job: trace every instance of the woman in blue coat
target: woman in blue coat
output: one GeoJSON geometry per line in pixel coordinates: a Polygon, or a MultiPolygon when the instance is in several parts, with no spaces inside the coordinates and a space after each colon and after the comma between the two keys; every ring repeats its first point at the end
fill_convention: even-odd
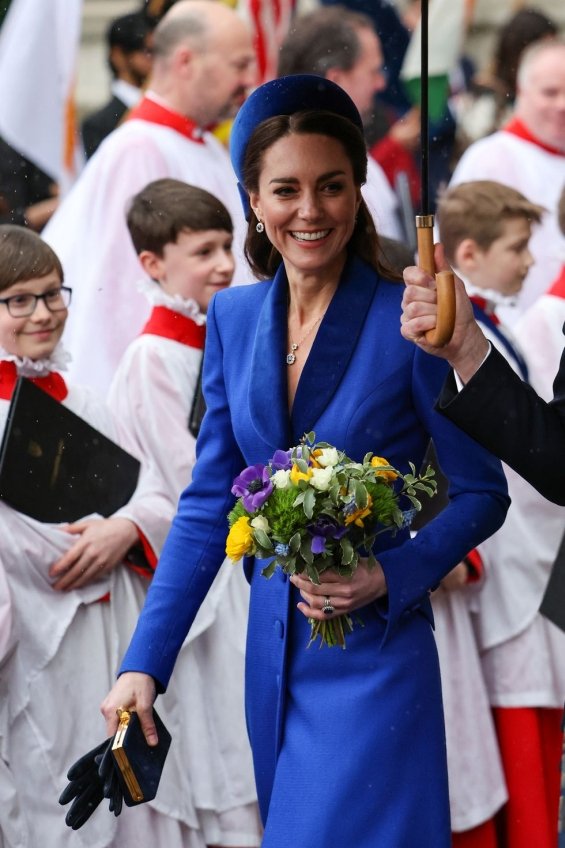
{"type": "Polygon", "coordinates": [[[112,733],[117,706],[136,706],[149,741],[155,736],[149,709],[157,693],[166,689],[179,648],[223,559],[233,480],[245,466],[266,461],[277,448],[289,448],[308,430],[357,459],[372,450],[407,472],[409,460],[419,466],[431,436],[450,486],[450,501],[445,510],[412,540],[406,530],[393,537],[381,535],[375,550],[379,566],[370,572],[363,563],[349,581],[333,574],[320,586],[278,573],[269,581],[260,575],[264,562],[244,563],[251,585],[246,674],[246,711],[264,830],[264,848],[413,848],[449,848],[450,834],[441,690],[428,593],[464,555],[503,523],[508,501],[500,464],[433,409],[447,370],[443,362],[423,354],[399,335],[402,285],[385,277],[376,261],[378,239],[359,190],[365,177],[366,157],[360,119],[351,101],[335,84],[314,77],[287,77],[259,87],[240,110],[231,136],[232,161],[250,207],[246,249],[254,271],[271,280],[218,293],[209,309],[204,376],[206,407],[192,483],[185,491],[117,683],[102,706],[112,733]],[[347,650],[306,648],[310,631],[308,617],[321,618],[325,595],[338,614],[359,609],[364,624],[347,637],[347,650]]]}

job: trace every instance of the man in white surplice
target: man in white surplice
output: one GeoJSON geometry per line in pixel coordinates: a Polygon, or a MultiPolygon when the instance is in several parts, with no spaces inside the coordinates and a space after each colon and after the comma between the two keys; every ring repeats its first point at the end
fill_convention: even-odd
{"type": "MultiPolygon", "coordinates": [[[[225,148],[206,128],[234,115],[255,80],[255,57],[247,27],[234,11],[221,3],[211,3],[204,0],[180,0],[169,10],[154,32],[154,68],[147,93],[126,122],[106,138],[42,234],[61,258],[67,283],[73,288],[73,308],[65,339],[73,358],[71,378],[105,393],[125,348],[138,334],[149,314],[148,304],[135,285],[140,276],[139,265],[126,228],[125,211],[129,199],[151,181],[170,176],[206,189],[220,198],[227,207],[235,224],[235,245],[243,245],[243,218],[235,178],[225,148]]],[[[239,255],[235,281],[239,284],[253,278],[239,255]]]]}

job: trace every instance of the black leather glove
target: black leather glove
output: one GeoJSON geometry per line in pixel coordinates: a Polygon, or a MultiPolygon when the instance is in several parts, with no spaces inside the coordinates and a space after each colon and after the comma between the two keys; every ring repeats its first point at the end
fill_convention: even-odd
{"type": "Polygon", "coordinates": [[[108,798],[110,802],[109,807],[117,817],[121,811],[123,794],[118,779],[111,752],[113,737],[111,737],[84,755],[72,765],[67,774],[69,782],[59,797],[59,804],[64,805],[72,801],[72,804],[64,820],[68,826],[75,830],[79,829],[89,818],[104,798],[108,798]]]}
{"type": "Polygon", "coordinates": [[[121,813],[123,802],[123,790],[119,778],[118,771],[112,753],[113,737],[102,755],[98,755],[95,759],[98,763],[98,775],[103,784],[103,797],[109,799],[109,809],[116,817],[121,813]]]}

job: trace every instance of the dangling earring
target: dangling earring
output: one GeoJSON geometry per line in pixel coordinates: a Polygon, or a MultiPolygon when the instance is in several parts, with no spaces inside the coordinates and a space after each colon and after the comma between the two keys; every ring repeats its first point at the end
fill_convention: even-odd
{"type": "Polygon", "coordinates": [[[256,232],[259,233],[263,233],[265,228],[264,229],[264,225],[259,219],[256,225],[256,232]]]}

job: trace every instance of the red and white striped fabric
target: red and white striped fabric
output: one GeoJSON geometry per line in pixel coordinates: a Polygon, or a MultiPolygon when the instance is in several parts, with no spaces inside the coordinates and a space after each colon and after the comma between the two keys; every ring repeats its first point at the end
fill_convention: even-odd
{"type": "Polygon", "coordinates": [[[247,16],[252,29],[257,58],[258,74],[258,85],[277,76],[278,53],[281,42],[287,34],[296,5],[296,0],[243,0],[242,5],[242,10],[247,16]]]}

